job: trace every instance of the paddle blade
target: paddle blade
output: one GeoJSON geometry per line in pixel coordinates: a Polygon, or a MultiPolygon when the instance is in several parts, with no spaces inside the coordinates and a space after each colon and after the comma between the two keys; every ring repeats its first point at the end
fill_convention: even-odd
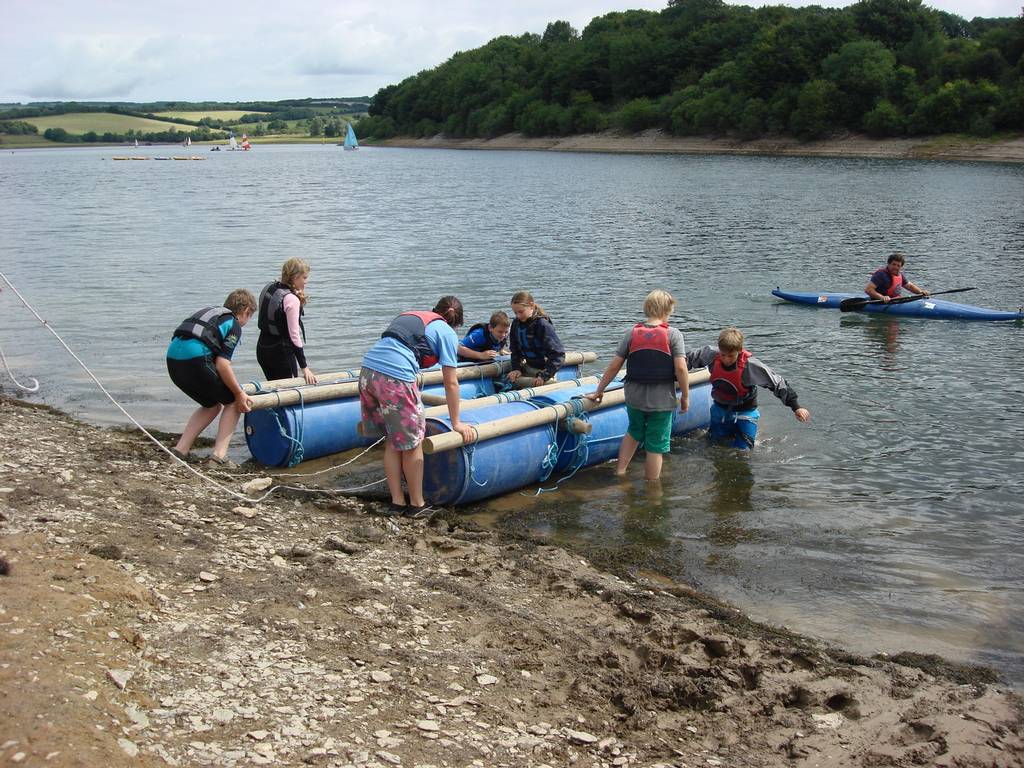
{"type": "Polygon", "coordinates": [[[840,312],[848,312],[857,310],[863,308],[868,303],[868,299],[864,298],[848,298],[842,300],[839,305],[840,312]]]}

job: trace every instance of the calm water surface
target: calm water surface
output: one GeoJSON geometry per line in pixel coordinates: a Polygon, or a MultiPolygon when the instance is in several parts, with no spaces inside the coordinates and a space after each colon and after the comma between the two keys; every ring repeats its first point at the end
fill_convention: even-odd
{"type": "MultiPolygon", "coordinates": [[[[519,289],[528,288],[555,319],[568,348],[596,350],[605,364],[650,287],[667,287],[680,301],[678,324],[690,346],[714,342],[719,328],[732,323],[746,330],[749,348],[792,381],[814,421],[802,426],[771,395],[762,395],[761,443],[749,457],[709,446],[699,437],[680,440],[667,460],[662,487],[652,490],[636,477],[616,483],[608,465],[585,470],[553,492],[504,496],[476,512],[570,546],[694,584],[763,619],[867,652],[909,649],[994,665],[1018,685],[1024,683],[1024,411],[1020,383],[1024,328],[1014,324],[878,319],[783,305],[769,295],[775,286],[816,291],[858,289],[892,249],[907,251],[909,277],[932,290],[978,285],[965,299],[993,308],[1015,309],[1024,299],[1024,166],[889,161],[362,149],[354,154],[331,146],[260,146],[250,153],[203,153],[204,162],[114,162],[109,147],[0,153],[0,268],[141,422],[167,430],[179,430],[192,406],[166,379],[163,355],[171,331],[184,316],[242,286],[258,291],[287,256],[300,255],[313,263],[307,323],[310,362],[318,372],[352,367],[397,311],[428,307],[444,292],[462,296],[470,321],[483,320],[519,289]]],[[[0,294],[0,343],[17,375],[41,379],[39,399],[105,425],[123,419],[8,290],[0,294]]],[[[241,379],[259,378],[251,327],[234,363],[241,379]]],[[[168,157],[181,151],[155,147],[129,151],[168,157]]]]}

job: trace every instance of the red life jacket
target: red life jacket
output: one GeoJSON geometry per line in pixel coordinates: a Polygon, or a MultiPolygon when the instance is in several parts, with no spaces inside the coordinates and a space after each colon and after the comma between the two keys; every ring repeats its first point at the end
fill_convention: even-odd
{"type": "Polygon", "coordinates": [[[442,316],[433,312],[410,311],[400,314],[383,333],[382,337],[395,338],[414,352],[417,363],[420,368],[428,368],[436,364],[439,359],[430,346],[426,336],[426,326],[435,321],[445,321],[442,316]]]}
{"type": "Polygon", "coordinates": [[[669,340],[669,327],[665,322],[653,327],[638,322],[633,328],[629,346],[626,380],[632,382],[654,383],[674,381],[676,377],[673,357],[669,340]]]}
{"type": "Polygon", "coordinates": [[[712,397],[715,402],[721,405],[738,409],[750,407],[756,407],[756,388],[748,388],[741,382],[747,362],[751,355],[750,351],[742,350],[737,359],[735,366],[730,370],[723,367],[720,355],[716,356],[710,368],[710,380],[712,388],[712,397]]]}
{"type": "Polygon", "coordinates": [[[889,288],[884,295],[895,298],[901,294],[901,288],[905,281],[903,274],[901,272],[895,276],[890,275],[891,280],[891,284],[889,288]]]}
{"type": "Polygon", "coordinates": [[[887,268],[881,268],[871,275],[870,281],[874,283],[876,288],[882,295],[894,298],[900,295],[902,287],[906,281],[902,271],[894,277],[889,273],[887,268]],[[875,282],[876,278],[881,279],[888,279],[889,283],[889,287],[883,291],[880,286],[875,282]]]}

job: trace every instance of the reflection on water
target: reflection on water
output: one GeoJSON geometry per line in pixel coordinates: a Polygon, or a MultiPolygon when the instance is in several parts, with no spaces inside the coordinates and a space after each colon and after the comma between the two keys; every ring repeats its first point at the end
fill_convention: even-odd
{"type": "Polygon", "coordinates": [[[878,358],[880,369],[892,371],[899,365],[899,338],[901,323],[906,321],[896,317],[892,317],[875,314],[865,314],[863,315],[849,315],[841,317],[840,324],[842,329],[861,329],[869,343],[877,347],[880,353],[878,358]]]}
{"type": "MultiPolygon", "coordinates": [[[[162,361],[170,331],[186,314],[243,285],[258,293],[287,256],[300,255],[312,264],[305,322],[311,366],[320,371],[352,368],[398,311],[428,307],[445,292],[463,298],[469,323],[485,320],[517,290],[528,288],[552,316],[567,347],[597,351],[601,370],[653,287],[669,288],[679,301],[677,324],[690,347],[714,343],[722,326],[741,327],[753,351],[788,379],[814,417],[805,425],[765,392],[757,448],[744,457],[699,436],[674,442],[659,485],[644,483],[638,459],[624,482],[614,478],[614,464],[584,470],[549,493],[527,488],[470,511],[631,568],[643,568],[697,585],[757,616],[869,652],[910,648],[995,664],[1015,680],[1024,681],[1024,451],[1024,407],[1015,366],[1024,356],[1024,330],[1018,325],[859,316],[782,304],[769,294],[775,286],[797,290],[859,290],[870,271],[894,249],[910,253],[913,276],[926,286],[960,284],[969,252],[971,275],[988,276],[985,305],[1013,309],[1024,295],[1024,248],[1005,246],[1021,243],[1024,166],[787,158],[574,155],[567,153],[382,150],[341,153],[334,147],[281,145],[246,153],[215,153],[204,163],[111,163],[106,147],[0,154],[0,266],[124,404],[146,424],[178,430],[193,407],[168,381],[162,361]]],[[[0,344],[16,372],[41,380],[40,400],[104,424],[123,420],[7,291],[0,294],[0,344]]],[[[242,380],[260,379],[250,326],[232,363],[242,380]]],[[[379,479],[360,476],[342,488],[379,479]]]]}

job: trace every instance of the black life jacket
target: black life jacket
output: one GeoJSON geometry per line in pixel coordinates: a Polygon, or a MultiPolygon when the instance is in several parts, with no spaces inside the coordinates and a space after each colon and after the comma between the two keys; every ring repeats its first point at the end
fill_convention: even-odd
{"type": "MultiPolygon", "coordinates": [[[[284,298],[293,291],[288,285],[280,281],[273,281],[265,286],[261,292],[259,302],[258,326],[261,332],[261,339],[265,346],[268,340],[270,344],[282,343],[291,346],[283,304],[284,298]]],[[[300,304],[299,321],[300,331],[303,341],[305,341],[304,325],[302,319],[305,310],[300,304]]]]}
{"type": "Polygon", "coordinates": [[[746,387],[742,382],[742,376],[751,354],[748,350],[742,350],[737,359],[735,366],[731,369],[727,369],[722,366],[720,356],[716,356],[710,367],[710,380],[713,400],[720,405],[737,410],[750,410],[757,406],[756,387],[746,387]]]}
{"type": "Polygon", "coordinates": [[[413,351],[418,365],[421,369],[431,367],[439,361],[429,344],[426,335],[426,326],[431,323],[437,321],[445,322],[442,316],[433,312],[412,311],[400,314],[382,334],[382,338],[386,337],[395,338],[413,351]]]}
{"type": "Polygon", "coordinates": [[[675,368],[669,341],[669,326],[664,323],[651,327],[641,322],[634,326],[629,346],[626,380],[632,382],[654,383],[675,381],[675,368]]]}
{"type": "Polygon", "coordinates": [[[215,354],[223,353],[224,340],[219,327],[227,317],[234,317],[233,313],[224,306],[201,309],[182,322],[173,333],[173,337],[187,339],[197,339],[207,346],[215,354]]]}
{"type": "Polygon", "coordinates": [[[546,360],[546,351],[538,339],[538,332],[544,320],[554,326],[549,316],[543,315],[535,315],[523,323],[517,319],[513,321],[511,332],[515,334],[518,342],[519,351],[527,364],[534,368],[543,368],[546,360]]]}

